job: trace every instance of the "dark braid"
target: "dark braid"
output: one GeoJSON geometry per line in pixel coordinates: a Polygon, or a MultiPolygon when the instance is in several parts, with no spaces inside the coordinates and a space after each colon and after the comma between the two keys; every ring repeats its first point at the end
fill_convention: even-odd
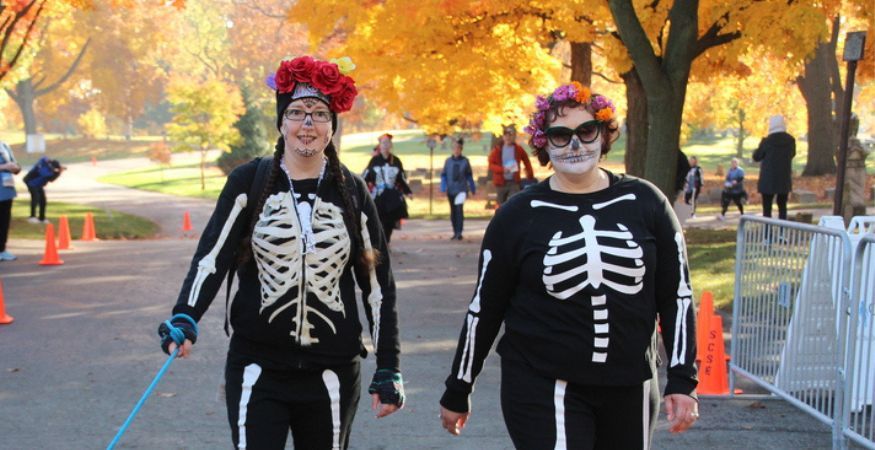
{"type": "MultiPolygon", "coordinates": [[[[255,204],[249,204],[253,206],[250,216],[250,222],[246,232],[241,242],[239,263],[246,263],[252,256],[251,241],[253,232],[259,216],[267,197],[272,193],[276,180],[281,170],[280,165],[285,149],[285,143],[284,139],[281,135],[276,144],[271,168],[266,182],[258,200],[255,204]]],[[[249,199],[250,203],[253,200],[249,199]]]]}
{"type": "Polygon", "coordinates": [[[361,217],[356,217],[354,205],[351,195],[347,187],[346,178],[343,173],[337,152],[333,142],[330,142],[324,152],[328,159],[328,168],[334,180],[340,193],[343,204],[343,210],[344,220],[348,228],[351,239],[354,244],[354,254],[358,254],[359,258],[355,263],[360,270],[368,270],[375,266],[379,257],[379,252],[375,249],[366,251],[362,237],[361,230],[361,217]]]}

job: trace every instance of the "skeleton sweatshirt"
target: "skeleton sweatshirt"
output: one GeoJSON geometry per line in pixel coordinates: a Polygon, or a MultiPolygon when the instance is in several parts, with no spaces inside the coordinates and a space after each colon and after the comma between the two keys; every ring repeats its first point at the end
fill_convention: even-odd
{"type": "Polygon", "coordinates": [[[548,179],[517,194],[498,210],[485,232],[479,261],[478,280],[463,327],[441,405],[456,412],[468,411],[468,396],[503,321],[506,330],[496,350],[504,358],[523,362],[547,377],[590,386],[635,386],[655,375],[657,354],[656,325],[658,319],[669,360],[666,394],[680,393],[692,395],[696,385],[694,315],[684,238],[670,204],[653,185],[637,178],[609,173],[610,186],[590,194],[570,194],[551,190],[548,179]]]}
{"type": "MultiPolygon", "coordinates": [[[[395,288],[385,241],[375,208],[362,180],[343,167],[344,174],[353,179],[346,183],[360,216],[363,245],[380,251],[380,261],[375,269],[360,271],[353,262],[358,258],[342,213],[343,202],[334,177],[327,170],[312,203],[293,204],[288,178],[281,172],[276,178],[273,190],[264,203],[251,238],[252,258],[237,269],[238,288],[227,310],[233,333],[230,346],[232,352],[254,358],[270,368],[316,368],[344,364],[367,354],[361,339],[362,327],[356,302],[355,285],[359,286],[379,368],[399,370],[399,350],[395,288]],[[296,210],[305,204],[312,207],[312,234],[315,246],[307,253],[300,221],[296,210]]],[[[258,164],[257,159],[234,170],[229,176],[196,250],[173,312],[188,314],[198,321],[209,307],[233,262],[237,260],[240,243],[249,227],[256,199],[248,199],[258,164]]],[[[297,189],[308,199],[307,179],[297,189]]]]}

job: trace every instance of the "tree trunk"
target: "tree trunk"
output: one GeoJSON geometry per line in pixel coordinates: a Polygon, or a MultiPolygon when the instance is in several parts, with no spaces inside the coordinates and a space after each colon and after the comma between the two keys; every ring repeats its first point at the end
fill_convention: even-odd
{"type": "Polygon", "coordinates": [[[648,104],[661,105],[660,108],[648,108],[648,120],[649,124],[645,165],[645,178],[658,187],[669,199],[673,199],[675,195],[675,180],[679,147],[683,107],[685,95],[685,87],[676,85],[672,92],[658,92],[654,95],[647,95],[648,104]]]}
{"type": "Polygon", "coordinates": [[[647,99],[637,72],[634,68],[630,71],[622,74],[626,89],[627,104],[626,131],[626,148],[624,156],[625,169],[628,174],[640,177],[644,177],[647,152],[648,115],[647,99]]]}
{"type": "Polygon", "coordinates": [[[744,158],[744,141],[747,135],[745,131],[744,124],[746,117],[745,111],[739,107],[737,108],[738,116],[737,114],[738,124],[738,133],[736,153],[736,157],[740,159],[744,158]]]}
{"type": "Polygon", "coordinates": [[[571,52],[571,80],[576,81],[585,86],[591,86],[592,74],[592,47],[590,42],[570,42],[571,52]]]}
{"type": "Polygon", "coordinates": [[[201,147],[200,170],[200,175],[202,192],[206,191],[205,190],[205,168],[207,152],[207,148],[204,146],[201,147]]]}
{"type": "Polygon", "coordinates": [[[834,158],[836,138],[832,104],[829,59],[836,57],[829,53],[830,46],[827,41],[818,45],[814,57],[805,66],[804,75],[796,80],[806,104],[808,133],[808,159],[802,176],[815,176],[835,173],[836,167],[834,158]]]}
{"type": "Polygon", "coordinates": [[[19,108],[25,127],[25,135],[35,134],[37,129],[37,123],[34,105],[36,97],[33,83],[31,78],[21,80],[16,83],[14,91],[7,90],[7,92],[19,108]]]}

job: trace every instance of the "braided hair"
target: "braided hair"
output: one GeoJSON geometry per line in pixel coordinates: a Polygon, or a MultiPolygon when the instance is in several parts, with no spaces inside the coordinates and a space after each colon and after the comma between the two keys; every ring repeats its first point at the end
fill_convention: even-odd
{"type": "MultiPolygon", "coordinates": [[[[330,172],[338,190],[341,195],[344,222],[350,235],[353,245],[353,253],[359,256],[355,263],[360,270],[368,270],[376,266],[379,258],[379,253],[376,249],[366,250],[362,239],[360,218],[355,215],[355,204],[347,186],[346,178],[341,167],[337,151],[332,140],[326,147],[324,153],[328,159],[327,168],[330,172]]],[[[279,136],[273,155],[273,160],[267,180],[261,193],[250,214],[250,222],[241,243],[239,263],[245,263],[252,257],[251,240],[254,229],[267,197],[273,192],[276,180],[281,171],[280,163],[285,151],[285,143],[284,136],[279,136]]],[[[337,130],[337,120],[336,115],[332,115],[332,129],[337,130]]]]}

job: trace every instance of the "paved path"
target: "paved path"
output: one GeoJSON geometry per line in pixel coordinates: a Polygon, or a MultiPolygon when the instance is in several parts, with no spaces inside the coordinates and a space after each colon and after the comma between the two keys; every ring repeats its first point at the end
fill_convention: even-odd
{"type": "MultiPolygon", "coordinates": [[[[192,239],[178,239],[177,229],[183,209],[191,210],[196,228],[202,228],[213,203],[102,186],[92,178],[103,171],[140,164],[130,161],[71,168],[65,182],[52,187],[51,198],[100,205],[143,215],[161,223],[165,239],[142,241],[75,242],[75,251],[63,252],[64,266],[39,267],[42,245],[36,241],[16,241],[9,245],[20,260],[0,265],[8,312],[17,318],[13,324],[0,327],[0,449],[101,449],[107,444],[165,358],[158,349],[155,328],[169,313],[197,242],[192,239]]],[[[449,241],[449,222],[410,221],[394,238],[391,256],[398,287],[404,374],[410,402],[401,413],[376,421],[361,402],[350,446],[355,449],[511,449],[501,418],[498,397],[498,358],[491,355],[478,382],[471,421],[461,437],[453,439],[438,426],[437,403],[475,279],[478,247],[486,221],[468,221],[465,242],[449,241]]],[[[202,320],[202,334],[191,360],[176,361],[118,448],[227,449],[229,434],[220,388],[227,341],[222,332],[223,309],[220,297],[202,320]]],[[[668,433],[664,419],[658,425],[654,448],[691,449],[817,449],[830,447],[830,429],[785,402],[771,399],[702,399],[702,418],[694,430],[679,436],[668,433]]],[[[372,358],[363,362],[363,388],[373,370],[372,358]]]]}

